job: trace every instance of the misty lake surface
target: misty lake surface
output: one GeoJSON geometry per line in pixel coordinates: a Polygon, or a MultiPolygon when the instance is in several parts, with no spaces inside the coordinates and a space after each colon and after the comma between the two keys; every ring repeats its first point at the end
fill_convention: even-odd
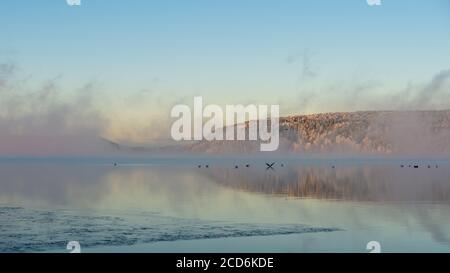
{"type": "Polygon", "coordinates": [[[379,241],[382,252],[450,252],[450,159],[402,159],[370,158],[366,159],[248,158],[225,158],[188,157],[184,158],[123,158],[73,159],[69,158],[37,159],[21,159],[5,158],[0,160],[0,252],[70,252],[66,248],[68,241],[79,241],[83,252],[349,252],[368,252],[366,246],[369,241],[379,241]],[[275,162],[271,169],[265,163],[275,162]]]}

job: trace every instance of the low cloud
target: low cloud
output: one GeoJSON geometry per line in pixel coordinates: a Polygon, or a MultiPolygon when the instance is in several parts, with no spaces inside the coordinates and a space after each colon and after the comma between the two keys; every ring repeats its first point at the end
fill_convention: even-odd
{"type": "Polygon", "coordinates": [[[299,91],[297,99],[289,101],[285,101],[284,105],[289,105],[289,107],[282,107],[296,113],[325,112],[355,111],[366,110],[408,110],[412,111],[417,110],[439,110],[450,109],[450,100],[448,100],[450,93],[450,70],[443,70],[438,72],[426,82],[420,83],[407,83],[403,89],[391,90],[380,81],[370,80],[347,83],[334,83],[327,86],[320,86],[317,84],[310,84],[302,86],[299,91]]]}
{"type": "Polygon", "coordinates": [[[17,66],[12,63],[2,63],[0,69],[0,155],[4,155],[28,153],[30,148],[33,154],[45,154],[50,150],[56,152],[82,152],[88,145],[85,140],[90,139],[95,143],[108,123],[102,114],[95,106],[95,100],[94,95],[95,83],[88,83],[71,92],[63,92],[64,88],[60,86],[61,75],[46,81],[37,90],[27,86],[18,74],[17,66]],[[61,150],[51,148],[58,146],[61,150]],[[81,143],[78,147],[77,140],[81,143]]]}

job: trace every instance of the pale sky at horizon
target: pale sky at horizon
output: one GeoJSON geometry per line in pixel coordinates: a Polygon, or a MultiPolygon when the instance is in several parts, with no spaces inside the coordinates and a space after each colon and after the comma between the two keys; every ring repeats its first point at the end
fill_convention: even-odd
{"type": "MultiPolygon", "coordinates": [[[[88,105],[93,109],[99,109],[117,122],[105,130],[111,135],[124,139],[133,139],[140,134],[149,134],[153,125],[135,129],[142,124],[159,124],[154,120],[169,116],[168,109],[177,102],[192,103],[193,95],[201,95],[206,103],[222,104],[253,103],[279,104],[282,114],[406,108],[450,108],[450,102],[446,102],[450,64],[450,0],[382,0],[382,6],[369,6],[365,0],[332,1],[268,0],[167,0],[161,1],[83,0],[80,7],[69,7],[64,0],[33,1],[21,0],[4,0],[0,6],[0,64],[4,65],[0,73],[0,89],[17,90],[43,90],[49,86],[58,92],[58,99],[70,102],[84,89],[89,89],[93,98],[88,105]],[[423,106],[414,96],[415,92],[425,92],[436,86],[440,88],[423,106]],[[404,104],[400,102],[406,95],[411,97],[404,104]],[[8,72],[8,64],[15,68],[8,72]]],[[[2,104],[15,102],[1,91],[2,104]]],[[[27,107],[27,96],[21,96],[21,107],[27,107]]],[[[54,107],[54,103],[45,102],[42,107],[54,107]]]]}

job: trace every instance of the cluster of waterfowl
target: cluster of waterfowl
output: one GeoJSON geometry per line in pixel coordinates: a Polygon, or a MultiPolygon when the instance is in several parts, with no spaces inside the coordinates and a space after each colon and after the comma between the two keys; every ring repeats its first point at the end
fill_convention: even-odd
{"type": "MultiPolygon", "coordinates": [[[[276,162],[266,162],[265,165],[267,170],[271,169],[269,170],[274,170],[274,166],[276,165],[276,162]]],[[[246,163],[248,164],[245,164],[246,169],[247,168],[250,168],[250,164],[246,163]]],[[[235,170],[236,169],[239,169],[239,165],[234,165],[235,170]]],[[[200,164],[196,166],[199,168],[201,168],[204,166],[200,164]]],[[[209,165],[207,164],[204,165],[205,168],[209,168],[209,165]]],[[[282,163],[281,162],[280,167],[284,167],[284,164],[282,163]]]]}
{"type": "MultiPolygon", "coordinates": [[[[274,165],[275,167],[276,162],[267,162],[265,163],[267,171],[268,170],[274,170],[274,165]]],[[[413,168],[417,169],[421,166],[418,164],[410,164],[408,165],[407,166],[409,168],[413,168]]],[[[406,167],[405,163],[400,165],[401,168],[405,168],[406,167]]],[[[246,169],[247,168],[250,168],[250,164],[245,164],[246,169]]],[[[118,166],[118,163],[114,161],[113,166],[118,166]]],[[[205,164],[204,166],[205,168],[209,168],[209,164],[205,164]]],[[[235,165],[234,167],[235,169],[239,169],[239,165],[235,165]]],[[[427,166],[428,169],[432,168],[432,167],[429,163],[427,166]]],[[[336,167],[334,164],[330,167],[333,169],[337,168],[336,167]]],[[[436,164],[434,167],[437,169],[438,167],[439,169],[439,165],[436,164]]],[[[281,162],[280,167],[284,167],[284,164],[282,163],[281,162]]],[[[202,165],[200,164],[199,163],[198,168],[202,168],[202,165]]]]}
{"type": "MultiPolygon", "coordinates": [[[[417,169],[421,166],[418,164],[412,164],[414,165],[409,164],[408,167],[408,168],[412,168],[417,169]]],[[[403,164],[399,166],[402,168],[404,168],[407,166],[403,164]]],[[[428,170],[429,169],[433,167],[431,166],[432,165],[427,165],[428,170]]],[[[437,168],[439,168],[439,165],[436,164],[434,167],[437,168]]]]}

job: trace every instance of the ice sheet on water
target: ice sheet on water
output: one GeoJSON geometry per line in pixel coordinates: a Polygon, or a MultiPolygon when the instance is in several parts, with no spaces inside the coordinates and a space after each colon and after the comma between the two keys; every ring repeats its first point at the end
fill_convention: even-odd
{"type": "Polygon", "coordinates": [[[297,224],[275,224],[241,223],[221,221],[211,221],[170,217],[163,216],[155,213],[138,213],[104,214],[88,212],[61,210],[50,211],[29,209],[18,207],[0,207],[0,252],[64,251],[67,243],[73,240],[79,241],[83,247],[132,245],[138,243],[148,243],[152,242],[232,237],[273,235],[337,231],[337,228],[327,227],[314,227],[297,224]]]}

